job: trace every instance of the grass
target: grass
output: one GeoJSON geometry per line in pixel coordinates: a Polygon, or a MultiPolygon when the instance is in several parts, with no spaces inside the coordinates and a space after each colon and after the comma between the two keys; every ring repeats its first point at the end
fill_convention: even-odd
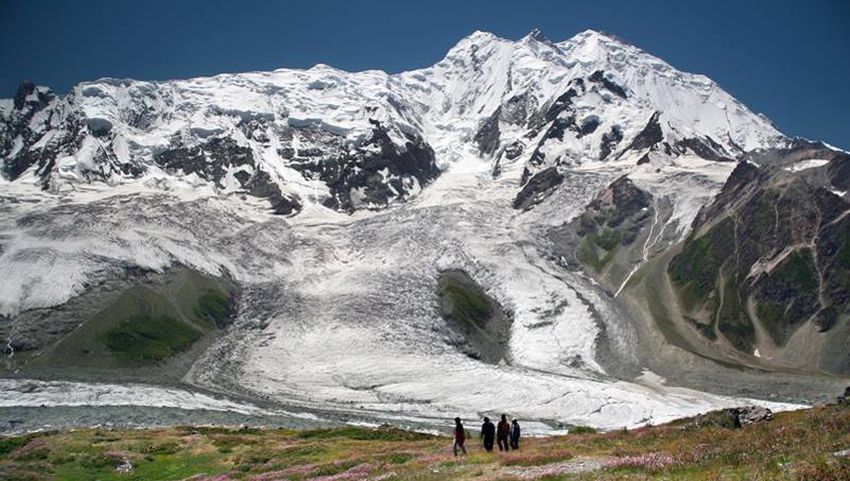
{"type": "MultiPolygon", "coordinates": [[[[655,324],[664,336],[667,341],[676,346],[686,349],[693,349],[689,340],[682,335],[673,319],[673,314],[671,308],[663,291],[663,282],[645,282],[643,285],[645,289],[645,297],[650,313],[655,324]]],[[[664,265],[660,263],[651,267],[653,273],[648,275],[648,278],[653,279],[663,277],[663,273],[664,265]]]]}
{"type": "Polygon", "coordinates": [[[817,289],[819,285],[818,275],[816,270],[814,258],[810,249],[801,249],[793,252],[780,264],[772,274],[773,275],[783,279],[790,285],[796,286],[805,291],[812,291],[817,289]]]}
{"type": "Polygon", "coordinates": [[[332,429],[326,429],[308,430],[299,432],[298,437],[304,439],[323,439],[342,438],[363,441],[413,441],[427,439],[431,437],[425,434],[409,431],[399,429],[388,426],[382,426],[376,429],[365,429],[354,427],[348,427],[332,429]]]}
{"type": "Polygon", "coordinates": [[[717,335],[713,324],[706,324],[702,323],[690,318],[688,318],[689,323],[696,328],[698,332],[707,339],[711,341],[715,341],[717,339],[717,335]]]}
{"type": "Polygon", "coordinates": [[[667,268],[670,279],[677,287],[677,294],[681,305],[687,313],[700,319],[689,319],[691,323],[705,337],[710,340],[715,340],[719,331],[737,349],[746,352],[751,352],[755,341],[755,329],[747,311],[740,280],[746,275],[738,271],[733,255],[735,251],[735,221],[728,216],[700,237],[688,237],[681,252],[672,259],[667,268]],[[713,329],[716,318],[717,332],[713,329]]]}
{"type": "Polygon", "coordinates": [[[359,480],[506,480],[529,479],[566,480],[756,480],[821,481],[850,479],[850,460],[833,456],[834,452],[850,448],[850,406],[831,405],[798,411],[778,413],[773,421],[735,430],[721,419],[714,423],[710,415],[698,423],[686,419],[660,426],[600,433],[578,429],[565,436],[522,439],[520,451],[485,453],[473,437],[468,440],[469,456],[453,457],[449,437],[413,433],[388,427],[373,429],[354,427],[301,431],[277,429],[239,429],[190,427],[138,430],[114,430],[92,429],[44,433],[0,439],[0,480],[66,481],[87,479],[112,480],[194,481],[359,480]],[[565,467],[589,462],[597,467],[590,473],[565,474],[565,467]],[[117,468],[129,462],[134,468],[123,474],[117,468]]]}
{"type": "Polygon", "coordinates": [[[689,238],[685,243],[682,252],[673,258],[668,267],[668,272],[672,281],[684,289],[689,290],[689,302],[686,308],[690,309],[702,304],[708,297],[711,292],[715,289],[722,265],[734,250],[730,248],[730,244],[734,247],[734,221],[730,218],[726,218],[704,235],[696,238],[689,238]]]}
{"type": "Polygon", "coordinates": [[[211,324],[217,327],[223,327],[232,315],[232,310],[229,296],[221,291],[214,289],[205,289],[198,298],[194,309],[194,313],[198,318],[211,324]]]}
{"type": "Polygon", "coordinates": [[[759,302],[756,309],[756,313],[775,343],[781,347],[785,344],[803,320],[807,319],[816,313],[820,305],[818,298],[819,294],[820,282],[812,250],[807,248],[792,252],[767,276],[766,280],[756,293],[755,297],[759,302]]]}
{"type": "Polygon", "coordinates": [[[616,229],[604,229],[599,235],[595,237],[594,241],[597,246],[607,251],[612,251],[619,245],[622,235],[620,231],[616,229]]]}
{"type": "Polygon", "coordinates": [[[756,313],[773,340],[777,345],[783,345],[785,341],[785,324],[784,320],[785,314],[785,306],[779,304],[774,302],[767,301],[767,302],[758,303],[756,309],[756,313]]]}
{"type": "Polygon", "coordinates": [[[569,429],[569,433],[573,435],[586,434],[593,434],[598,431],[594,428],[586,426],[576,426],[569,429]]]}
{"type": "Polygon", "coordinates": [[[755,329],[741,299],[741,291],[736,273],[727,276],[724,287],[723,300],[722,304],[719,308],[718,329],[736,348],[745,352],[751,352],[755,341],[755,329]]]}
{"type": "Polygon", "coordinates": [[[0,438],[0,456],[4,456],[8,455],[12,452],[21,447],[25,445],[31,440],[31,436],[20,436],[22,437],[0,438]]]}
{"type": "Polygon", "coordinates": [[[236,290],[224,280],[209,277],[191,270],[179,268],[138,281],[117,291],[84,294],[68,312],[79,316],[82,324],[52,345],[38,351],[32,351],[16,357],[19,368],[48,368],[52,372],[68,370],[76,374],[83,371],[143,366],[160,371],[165,376],[180,378],[182,367],[168,362],[168,357],[208,341],[200,338],[216,336],[217,327],[223,327],[233,315],[230,294],[236,290]]]}
{"type": "Polygon", "coordinates": [[[617,251],[621,237],[620,231],[615,229],[606,229],[600,234],[589,234],[583,239],[578,251],[578,259],[583,263],[591,267],[594,271],[599,272],[612,260],[617,251]]]}
{"type": "Polygon", "coordinates": [[[842,247],[839,252],[838,255],[839,260],[846,266],[850,267],[850,232],[845,232],[845,238],[842,247]]]}
{"type": "Polygon", "coordinates": [[[112,353],[121,358],[132,361],[155,362],[163,360],[185,350],[201,337],[201,333],[196,329],[167,315],[154,316],[150,315],[137,315],[127,319],[102,335],[101,339],[104,344],[112,353]]]}
{"type": "Polygon", "coordinates": [[[488,320],[493,316],[493,312],[490,302],[484,294],[472,286],[449,279],[441,286],[441,293],[450,299],[450,307],[449,316],[460,321],[469,322],[473,322],[479,325],[488,320]]]}

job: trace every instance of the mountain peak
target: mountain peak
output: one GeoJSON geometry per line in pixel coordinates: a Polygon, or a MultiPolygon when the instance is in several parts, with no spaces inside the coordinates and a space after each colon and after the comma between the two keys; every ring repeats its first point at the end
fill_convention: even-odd
{"type": "Polygon", "coordinates": [[[624,47],[631,47],[643,51],[632,43],[618,36],[605,31],[590,29],[586,29],[560,44],[571,44],[597,48],[605,50],[616,49],[624,47]]]}
{"type": "Polygon", "coordinates": [[[495,42],[501,39],[492,33],[479,30],[477,30],[461,39],[448,50],[446,57],[448,58],[460,56],[465,56],[471,49],[476,50],[484,46],[495,42]]]}
{"type": "Polygon", "coordinates": [[[602,30],[591,29],[587,29],[575,35],[573,38],[576,39],[582,38],[583,39],[597,39],[605,41],[615,41],[619,43],[630,45],[630,42],[627,41],[618,36],[606,31],[602,30]]]}
{"type": "Polygon", "coordinates": [[[323,71],[342,72],[340,69],[324,63],[318,63],[309,68],[310,71],[323,71]]]}
{"type": "Polygon", "coordinates": [[[532,41],[530,40],[547,43],[551,43],[549,39],[543,34],[541,30],[535,28],[529,32],[525,37],[523,37],[522,41],[532,41]]]}
{"type": "Polygon", "coordinates": [[[453,45],[446,54],[444,61],[455,63],[465,64],[467,61],[478,62],[478,57],[484,52],[491,52],[506,41],[492,33],[478,30],[460,39],[455,45],[453,45]]]}
{"type": "Polygon", "coordinates": [[[457,45],[465,43],[473,43],[477,44],[487,42],[498,39],[500,38],[494,34],[490,32],[480,30],[476,30],[470,34],[460,40],[457,45]]]}

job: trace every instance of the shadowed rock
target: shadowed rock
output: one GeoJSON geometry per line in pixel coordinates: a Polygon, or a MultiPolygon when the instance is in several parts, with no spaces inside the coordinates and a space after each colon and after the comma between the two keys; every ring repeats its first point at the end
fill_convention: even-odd
{"type": "Polygon", "coordinates": [[[549,167],[531,177],[516,197],[513,203],[513,208],[521,210],[526,210],[541,202],[551,191],[555,187],[561,184],[565,177],[558,171],[556,167],[549,167]]]}
{"type": "Polygon", "coordinates": [[[663,140],[663,132],[659,122],[660,112],[655,112],[651,116],[643,130],[635,137],[629,145],[626,150],[640,150],[651,147],[663,140]]]}

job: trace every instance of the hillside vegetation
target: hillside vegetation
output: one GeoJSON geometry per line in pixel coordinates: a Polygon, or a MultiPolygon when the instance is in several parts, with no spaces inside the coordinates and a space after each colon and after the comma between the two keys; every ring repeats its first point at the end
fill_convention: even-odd
{"type": "MultiPolygon", "coordinates": [[[[115,430],[93,429],[63,432],[50,432],[0,439],[0,480],[186,480],[199,481],[348,480],[516,480],[523,479],[568,480],[650,479],[725,480],[850,480],[850,459],[840,452],[850,448],[850,407],[844,404],[776,414],[774,420],[733,430],[723,421],[723,412],[701,417],[701,423],[689,418],[660,426],[600,433],[581,428],[566,436],[524,439],[520,451],[485,453],[479,446],[474,435],[469,439],[470,455],[459,458],[451,455],[449,437],[421,434],[385,427],[374,429],[353,427],[303,431],[270,429],[191,427],[139,430],[115,430]]],[[[471,419],[466,427],[475,427],[471,419]]]]}

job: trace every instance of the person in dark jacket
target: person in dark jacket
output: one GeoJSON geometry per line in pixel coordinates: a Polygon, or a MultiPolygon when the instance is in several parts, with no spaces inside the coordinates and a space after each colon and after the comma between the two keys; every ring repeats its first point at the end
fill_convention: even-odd
{"type": "Polygon", "coordinates": [[[465,431],[463,426],[459,417],[456,417],[455,420],[453,450],[454,455],[457,456],[461,450],[463,454],[467,454],[467,451],[465,447],[465,431]]]}
{"type": "Polygon", "coordinates": [[[496,430],[495,426],[488,417],[484,417],[484,422],[482,426],[481,433],[481,437],[483,440],[483,444],[486,451],[491,452],[493,449],[496,430]]]}
{"type": "Polygon", "coordinates": [[[510,433],[510,444],[512,449],[517,450],[519,447],[519,442],[521,435],[521,429],[517,419],[514,418],[512,421],[510,433]]]}
{"type": "Polygon", "coordinates": [[[500,451],[509,451],[510,449],[508,441],[509,436],[511,427],[509,423],[505,414],[502,413],[501,420],[498,424],[497,431],[497,438],[498,446],[500,451]]]}

